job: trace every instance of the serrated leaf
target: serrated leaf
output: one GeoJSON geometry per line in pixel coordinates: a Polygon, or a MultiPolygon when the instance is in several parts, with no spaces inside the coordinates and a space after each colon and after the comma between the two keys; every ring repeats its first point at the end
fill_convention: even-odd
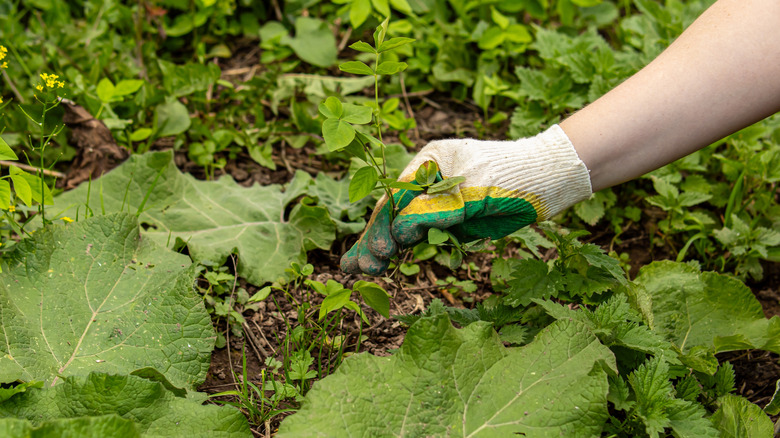
{"type": "Polygon", "coordinates": [[[720,407],[712,416],[712,422],[720,432],[720,436],[724,438],[761,438],[774,436],[774,428],[771,420],[761,409],[761,408],[742,397],[731,395],[726,395],[718,399],[720,407]]]}
{"type": "Polygon", "coordinates": [[[339,69],[344,72],[356,74],[361,75],[369,75],[373,76],[374,72],[369,66],[364,63],[360,61],[349,61],[339,65],[339,69]]]}
{"type": "Polygon", "coordinates": [[[761,306],[749,288],[736,279],[710,272],[702,272],[687,264],[665,261],[653,263],[642,268],[635,282],[645,287],[652,297],[652,307],[656,330],[685,352],[696,346],[712,348],[717,352],[746,349],[762,349],[780,353],[780,317],[766,319],[761,306]]]}
{"type": "Polygon", "coordinates": [[[544,299],[552,296],[556,296],[558,291],[563,287],[563,279],[559,271],[555,270],[551,272],[547,264],[541,260],[531,259],[523,259],[511,274],[511,278],[508,283],[509,287],[506,292],[505,302],[510,305],[515,306],[528,306],[534,298],[544,299]]]}
{"type": "Polygon", "coordinates": [[[316,248],[329,248],[335,237],[335,229],[325,208],[301,203],[294,205],[286,219],[284,212],[291,207],[291,203],[309,190],[312,180],[305,172],[299,171],[285,188],[279,185],[242,187],[227,175],[216,181],[201,181],[179,171],[173,162],[173,154],[169,151],[133,156],[120,166],[92,183],[89,199],[87,183],[55,198],[55,204],[50,211],[77,218],[76,210],[84,211],[84,203],[88,201],[94,212],[99,213],[102,205],[108,213],[122,210],[136,212],[148,192],[150,194],[139,220],[145,225],[143,236],[172,248],[178,239],[187,244],[190,256],[196,261],[212,266],[221,266],[231,254],[238,253],[238,274],[254,285],[290,278],[286,270],[292,262],[305,263],[306,251],[316,248]]]}
{"type": "Polygon", "coordinates": [[[395,37],[383,42],[379,47],[378,52],[381,53],[389,51],[401,46],[416,41],[412,38],[400,37],[395,37]]]}
{"type": "Polygon", "coordinates": [[[322,129],[323,135],[326,145],[330,151],[337,151],[346,147],[351,143],[355,136],[355,129],[348,123],[342,120],[336,119],[328,119],[323,122],[322,129]]]}
{"type": "MultiPolygon", "coordinates": [[[[11,422],[23,422],[22,430],[32,430],[40,426],[41,436],[83,436],[127,437],[127,431],[136,431],[141,436],[216,436],[228,438],[252,437],[245,417],[236,409],[201,404],[197,399],[177,397],[160,383],[151,381],[135,376],[122,376],[99,373],[91,373],[87,376],[66,378],[63,383],[52,388],[32,390],[16,396],[0,405],[0,417],[16,417],[0,419],[0,431],[11,422]],[[103,436],[92,432],[105,432],[103,436]]],[[[20,438],[28,434],[19,434],[20,438]]]]}
{"type": "Polygon", "coordinates": [[[534,341],[522,348],[506,349],[488,323],[477,322],[457,331],[444,314],[418,320],[409,330],[403,345],[392,357],[376,357],[361,353],[347,358],[336,372],[319,381],[308,394],[301,410],[284,420],[278,433],[279,437],[322,435],[347,436],[376,436],[392,429],[403,436],[462,436],[488,434],[497,437],[521,433],[536,436],[598,436],[607,417],[606,397],[608,388],[605,369],[616,373],[613,354],[582,326],[570,321],[558,321],[540,332],[534,341]],[[555,411],[555,422],[549,422],[550,410],[555,411]]]}
{"type": "Polygon", "coordinates": [[[389,61],[385,61],[378,65],[376,69],[376,73],[380,75],[391,75],[405,70],[409,66],[404,62],[389,61]]]}
{"type": "Polygon", "coordinates": [[[3,138],[0,135],[0,160],[18,160],[18,157],[3,138]]]}
{"type": "Polygon", "coordinates": [[[0,368],[18,370],[22,380],[41,380],[51,385],[59,375],[84,375],[93,370],[125,374],[142,367],[154,367],[165,371],[166,377],[176,386],[192,388],[203,382],[208,367],[214,332],[201,298],[191,289],[196,274],[187,257],[168,251],[148,239],[140,240],[138,221],[131,214],[106,215],[98,216],[65,226],[55,226],[36,232],[32,238],[20,242],[0,275],[0,315],[5,322],[0,331],[7,343],[0,347],[0,368]]]}
{"type": "Polygon", "coordinates": [[[343,113],[343,106],[339,99],[333,96],[330,96],[323,102],[319,105],[318,109],[321,114],[328,118],[338,119],[342,117],[343,113]]]}
{"type": "Polygon", "coordinates": [[[462,176],[454,176],[456,177],[447,178],[439,182],[432,185],[427,188],[426,193],[431,194],[439,193],[450,189],[460,184],[466,180],[466,177],[462,176]]]}

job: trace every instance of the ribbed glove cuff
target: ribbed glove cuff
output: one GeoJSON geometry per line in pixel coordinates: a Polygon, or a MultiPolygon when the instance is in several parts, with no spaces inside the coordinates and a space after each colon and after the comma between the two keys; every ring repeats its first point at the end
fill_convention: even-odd
{"type": "Polygon", "coordinates": [[[537,221],[547,220],[572,205],[589,198],[593,193],[588,169],[580,159],[570,140],[560,126],[554,125],[547,130],[533,137],[511,142],[496,142],[494,147],[482,150],[489,167],[486,173],[492,181],[492,185],[526,193],[537,210],[537,221]]]}

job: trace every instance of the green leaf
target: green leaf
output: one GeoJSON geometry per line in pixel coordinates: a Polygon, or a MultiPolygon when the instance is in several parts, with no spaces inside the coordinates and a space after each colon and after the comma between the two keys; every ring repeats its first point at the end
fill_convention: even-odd
{"type": "Polygon", "coordinates": [[[134,80],[122,80],[116,84],[113,94],[115,96],[123,96],[127,95],[132,94],[138,91],[145,82],[144,80],[136,79],[134,80]]]}
{"type": "Polygon", "coordinates": [[[1,403],[9,399],[14,395],[26,392],[28,389],[37,388],[42,388],[45,382],[41,381],[27,381],[29,382],[20,383],[10,387],[4,387],[0,388],[0,403],[1,403]]]}
{"type": "Polygon", "coordinates": [[[0,327],[0,332],[7,343],[0,347],[0,369],[20,371],[22,380],[41,380],[50,384],[58,380],[58,376],[84,375],[94,370],[116,373],[126,373],[148,366],[164,370],[165,377],[176,386],[192,388],[203,382],[208,368],[214,333],[201,298],[192,289],[196,271],[187,257],[167,250],[147,239],[140,239],[138,222],[133,215],[119,214],[94,217],[64,226],[53,226],[36,232],[33,237],[20,242],[0,275],[0,317],[13,324],[0,327]]]}
{"type": "Polygon", "coordinates": [[[107,78],[102,78],[97,85],[96,91],[99,99],[104,103],[109,103],[113,99],[115,92],[115,87],[113,83],[107,78]]]}
{"type": "Polygon", "coordinates": [[[361,75],[368,75],[373,76],[374,72],[369,66],[364,63],[360,61],[350,61],[339,65],[339,69],[344,72],[356,74],[361,75]]]}
{"type": "Polygon", "coordinates": [[[353,28],[356,28],[363,24],[370,14],[371,8],[370,0],[353,0],[351,4],[349,14],[350,22],[353,28]]]}
{"type": "Polygon", "coordinates": [[[376,69],[376,73],[380,75],[391,75],[405,70],[408,66],[405,62],[385,61],[378,65],[376,69]]]}
{"type": "Polygon", "coordinates": [[[53,204],[52,194],[48,186],[38,176],[25,172],[18,174],[25,179],[30,187],[32,200],[45,205],[49,205],[53,204]]]}
{"type": "Polygon", "coordinates": [[[32,206],[32,190],[28,181],[24,176],[24,172],[20,170],[17,167],[13,166],[9,168],[11,181],[13,182],[15,195],[20,199],[28,206],[32,206]],[[17,172],[13,172],[16,168],[17,172]]]}
{"type": "Polygon", "coordinates": [[[355,136],[355,129],[348,123],[342,120],[334,119],[328,119],[323,122],[322,130],[326,145],[330,151],[336,151],[344,148],[351,143],[355,136]]]}
{"type": "Polygon", "coordinates": [[[157,62],[163,75],[163,86],[170,98],[178,98],[190,95],[194,93],[207,91],[211,87],[220,79],[221,72],[219,67],[213,63],[203,64],[195,62],[179,65],[158,58],[157,62]]]}
{"type": "Polygon", "coordinates": [[[233,254],[239,254],[238,275],[257,285],[288,278],[290,274],[286,272],[292,262],[306,263],[306,251],[316,248],[328,249],[335,238],[335,229],[325,208],[301,203],[290,205],[294,200],[307,193],[312,183],[311,177],[304,172],[297,172],[291,182],[284,188],[278,185],[242,187],[226,175],[216,181],[201,181],[179,171],[173,162],[173,152],[159,152],[142,155],[134,155],[120,166],[92,183],[89,199],[87,183],[58,196],[51,210],[76,218],[76,208],[84,209],[83,204],[88,201],[92,209],[99,212],[102,205],[108,213],[123,209],[135,212],[149,193],[144,209],[139,217],[145,225],[144,237],[170,247],[176,246],[177,239],[187,244],[192,260],[212,266],[220,266],[233,254]]]}
{"type": "Polygon", "coordinates": [[[431,245],[438,245],[443,243],[449,240],[449,234],[439,229],[435,228],[430,228],[427,235],[428,241],[431,245]]]}
{"type": "Polygon", "coordinates": [[[391,14],[388,0],[370,0],[375,10],[382,16],[389,16],[391,14]]]}
{"type": "Polygon", "coordinates": [[[171,100],[167,102],[159,105],[155,109],[155,114],[157,122],[157,128],[156,137],[174,136],[182,133],[189,129],[191,122],[187,108],[182,103],[177,100],[171,100]]]}
{"type": "Polygon", "coordinates": [[[378,174],[375,168],[371,166],[366,166],[359,169],[353,176],[349,186],[349,198],[350,202],[355,202],[362,199],[370,194],[375,187],[378,179],[378,174]]]}
{"type": "Polygon", "coordinates": [[[362,297],[365,301],[367,305],[379,313],[386,318],[389,318],[389,310],[390,306],[389,295],[385,290],[375,283],[358,280],[353,287],[353,289],[359,292],[362,297]]]}
{"type": "Polygon", "coordinates": [[[328,176],[323,172],[319,172],[316,177],[307,194],[319,200],[318,204],[326,207],[337,228],[338,233],[353,234],[361,232],[365,227],[365,221],[363,217],[374,202],[372,198],[367,197],[357,202],[350,202],[349,195],[350,179],[346,177],[338,181],[328,176]]]}
{"type": "Polygon", "coordinates": [[[325,297],[321,305],[319,315],[319,321],[323,320],[328,313],[342,308],[349,302],[352,291],[342,287],[342,289],[331,293],[325,297]]]}
{"type": "Polygon", "coordinates": [[[652,310],[657,331],[676,345],[684,352],[695,346],[714,348],[714,352],[748,349],[761,349],[780,353],[780,318],[776,316],[766,320],[761,306],[749,288],[736,279],[710,272],[701,272],[696,268],[686,264],[665,261],[653,263],[642,268],[635,282],[645,287],[652,297],[652,310]]]}
{"type": "Polygon", "coordinates": [[[368,53],[372,53],[376,54],[377,53],[376,49],[369,44],[365,42],[361,41],[357,41],[349,46],[351,48],[357,51],[368,53]]]}
{"type": "Polygon", "coordinates": [[[129,135],[129,140],[135,142],[139,142],[147,139],[153,132],[150,128],[141,128],[136,130],[129,135]]]}
{"type": "Polygon", "coordinates": [[[192,397],[177,397],[160,383],[133,376],[110,375],[103,373],[91,373],[85,376],[65,378],[63,383],[52,388],[30,390],[0,404],[0,417],[16,417],[0,419],[0,431],[9,427],[9,423],[22,422],[21,430],[32,431],[38,428],[39,435],[17,432],[17,437],[42,436],[106,437],[149,436],[216,436],[228,438],[252,437],[246,418],[236,409],[201,404],[195,392],[192,397]]]}
{"type": "Polygon", "coordinates": [[[761,409],[761,408],[742,397],[733,395],[726,395],[718,399],[720,407],[712,416],[712,421],[720,432],[720,436],[724,438],[761,438],[774,436],[774,428],[771,420],[761,409]]]}
{"type": "Polygon", "coordinates": [[[377,51],[381,53],[389,51],[401,46],[416,41],[412,38],[400,37],[396,37],[388,40],[382,43],[379,47],[377,51]]]}
{"type": "Polygon", "coordinates": [[[780,414],[780,380],[777,380],[775,386],[775,390],[773,395],[769,403],[765,406],[764,411],[768,414],[774,416],[780,414]]]}
{"type": "Polygon", "coordinates": [[[0,209],[8,209],[11,205],[11,187],[9,181],[5,179],[0,179],[0,209]]]}
{"type": "Polygon", "coordinates": [[[319,105],[319,112],[328,118],[338,119],[342,117],[343,113],[343,107],[341,102],[337,97],[332,96],[327,98],[324,102],[319,105]]]}
{"type": "Polygon", "coordinates": [[[410,182],[393,181],[389,183],[389,187],[401,190],[419,191],[423,191],[424,189],[418,185],[410,182]]]}
{"type": "Polygon", "coordinates": [[[324,378],[310,391],[300,411],[284,420],[278,434],[279,438],[317,434],[340,436],[372,436],[387,430],[399,431],[404,436],[466,436],[470,435],[503,436],[522,433],[535,436],[591,436],[600,434],[607,417],[607,371],[616,372],[613,355],[579,324],[569,321],[558,321],[540,332],[534,341],[522,348],[506,349],[489,323],[477,322],[459,330],[453,328],[446,314],[421,319],[412,325],[401,348],[392,357],[376,357],[362,353],[347,358],[335,373],[324,378]],[[549,422],[550,410],[555,411],[555,422],[549,422]]]}
{"type": "Polygon", "coordinates": [[[533,259],[523,259],[512,273],[512,278],[508,283],[509,287],[504,301],[511,306],[528,306],[533,298],[545,299],[551,296],[556,296],[558,292],[563,286],[563,279],[559,271],[555,270],[551,271],[548,266],[544,261],[533,259]]]}
{"type": "Polygon", "coordinates": [[[18,157],[3,138],[0,135],[0,160],[18,160],[18,157]]]}
{"type": "Polygon", "coordinates": [[[348,103],[344,103],[343,106],[344,110],[342,118],[343,121],[353,124],[366,124],[371,122],[372,112],[371,108],[366,106],[348,103]]]}
{"type": "Polygon", "coordinates": [[[316,66],[325,68],[334,64],[337,60],[338,51],[335,38],[325,22],[315,18],[298,16],[295,21],[295,37],[283,37],[281,43],[290,46],[298,57],[305,62],[316,66]]]}
{"type": "Polygon", "coordinates": [[[466,178],[462,176],[455,176],[443,180],[428,187],[426,193],[433,194],[443,192],[457,186],[466,180],[466,178]]]}

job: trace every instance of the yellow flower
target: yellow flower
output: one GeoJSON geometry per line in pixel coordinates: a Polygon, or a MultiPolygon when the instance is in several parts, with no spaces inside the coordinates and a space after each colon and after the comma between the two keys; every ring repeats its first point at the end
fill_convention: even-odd
{"type": "Polygon", "coordinates": [[[6,69],[8,68],[8,64],[7,61],[5,61],[1,64],[0,65],[0,69],[6,69]]]}
{"type": "MultiPolygon", "coordinates": [[[[0,61],[4,59],[6,57],[7,53],[7,48],[4,46],[0,45],[0,61]]],[[[0,68],[4,68],[3,69],[7,68],[7,61],[0,64],[0,68]]]]}
{"type": "Polygon", "coordinates": [[[11,205],[8,207],[8,211],[11,212],[15,212],[16,208],[15,210],[15,205],[11,205]]]}
{"type": "Polygon", "coordinates": [[[0,97],[0,104],[3,104],[4,102],[1,96],[0,97]]]}
{"type": "Polygon", "coordinates": [[[65,222],[68,223],[69,223],[73,222],[73,218],[72,220],[71,218],[66,216],[67,217],[61,217],[60,219],[65,222]]]}
{"type": "Polygon", "coordinates": [[[42,92],[44,88],[42,84],[38,84],[35,88],[39,91],[41,91],[42,92]]]}

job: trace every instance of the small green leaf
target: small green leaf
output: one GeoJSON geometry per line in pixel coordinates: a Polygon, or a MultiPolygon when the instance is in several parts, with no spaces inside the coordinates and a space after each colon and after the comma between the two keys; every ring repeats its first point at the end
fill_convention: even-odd
{"type": "Polygon", "coordinates": [[[0,160],[18,160],[18,157],[2,137],[0,137],[0,160]]]}
{"type": "Polygon", "coordinates": [[[191,126],[191,122],[187,108],[179,101],[175,99],[157,106],[155,110],[157,121],[157,131],[156,135],[159,137],[164,137],[176,135],[183,133],[191,126]]]}
{"type": "Polygon", "coordinates": [[[408,66],[405,62],[388,61],[380,63],[376,70],[376,73],[382,75],[391,75],[405,70],[408,66]]]}
{"type": "Polygon", "coordinates": [[[249,298],[248,302],[256,302],[265,300],[270,294],[272,290],[270,286],[267,286],[261,289],[251,297],[249,298]]]}
{"type": "Polygon", "coordinates": [[[0,179],[0,209],[6,209],[10,207],[11,203],[11,189],[9,181],[5,179],[0,179]]]}
{"type": "Polygon", "coordinates": [[[96,91],[99,99],[104,103],[109,103],[114,96],[115,91],[115,87],[113,83],[107,78],[103,78],[98,82],[96,91]]]}
{"type": "Polygon", "coordinates": [[[357,51],[376,54],[377,50],[369,44],[365,42],[361,41],[359,41],[350,45],[349,47],[357,51]]]}
{"type": "Polygon", "coordinates": [[[18,173],[14,174],[12,169],[18,169],[15,167],[11,167],[11,173],[10,177],[14,185],[14,191],[17,197],[23,201],[27,206],[32,206],[32,191],[28,182],[22,174],[18,173]]]}
{"type": "Polygon", "coordinates": [[[376,185],[378,178],[377,170],[370,166],[366,166],[358,170],[352,178],[349,188],[349,198],[350,202],[355,202],[369,195],[376,185]]]}
{"type": "Polygon", "coordinates": [[[137,92],[144,83],[144,80],[136,79],[132,80],[122,80],[115,86],[113,94],[115,96],[123,96],[131,94],[137,92]]]}
{"type": "Polygon", "coordinates": [[[339,70],[349,73],[361,75],[374,75],[374,71],[370,67],[364,63],[360,61],[350,61],[339,65],[339,70]]]}
{"type": "Polygon", "coordinates": [[[327,98],[324,102],[319,105],[319,112],[328,118],[338,119],[342,117],[343,113],[343,108],[342,104],[338,98],[332,96],[327,98]]]}
{"type": "Polygon", "coordinates": [[[151,135],[153,131],[151,129],[147,128],[141,128],[131,133],[129,137],[130,141],[137,142],[145,140],[151,135]]]}
{"type": "Polygon", "coordinates": [[[398,189],[402,190],[419,191],[425,190],[423,188],[416,184],[409,182],[396,181],[389,183],[389,187],[398,189]]]}
{"type": "Polygon", "coordinates": [[[776,415],[780,414],[780,379],[776,383],[775,391],[771,399],[764,409],[767,414],[772,415],[776,415]]]}
{"type": "Polygon", "coordinates": [[[428,231],[428,242],[433,245],[438,245],[443,243],[449,240],[449,234],[446,232],[436,228],[430,228],[428,231]]]}
{"type": "Polygon", "coordinates": [[[319,320],[322,320],[329,313],[344,307],[349,301],[352,292],[348,289],[342,289],[333,293],[332,293],[325,297],[320,308],[319,316],[319,320]]]}
{"type": "Polygon", "coordinates": [[[491,17],[494,23],[499,26],[502,30],[506,30],[510,23],[508,18],[499,12],[495,7],[491,7],[491,17]]]}
{"type": "Polygon", "coordinates": [[[365,301],[368,306],[375,310],[386,318],[389,318],[389,295],[385,290],[375,283],[363,281],[362,280],[355,283],[354,290],[358,291],[365,301]]]}
{"type": "Polygon", "coordinates": [[[360,125],[370,123],[372,115],[372,108],[365,106],[346,103],[343,106],[343,112],[341,119],[346,122],[360,125]]]}
{"type": "Polygon", "coordinates": [[[426,192],[429,194],[433,194],[441,192],[446,191],[460,184],[466,180],[466,178],[462,176],[458,176],[445,179],[428,187],[426,192]]]}
{"type": "Polygon", "coordinates": [[[327,147],[331,151],[336,151],[344,148],[351,143],[355,136],[355,130],[350,124],[338,119],[330,118],[323,123],[322,129],[323,135],[327,147]]]}
{"type": "Polygon", "coordinates": [[[392,38],[387,41],[383,42],[378,48],[378,52],[381,53],[389,51],[401,46],[415,41],[416,40],[412,38],[400,37],[395,37],[397,38],[392,38]]]}

